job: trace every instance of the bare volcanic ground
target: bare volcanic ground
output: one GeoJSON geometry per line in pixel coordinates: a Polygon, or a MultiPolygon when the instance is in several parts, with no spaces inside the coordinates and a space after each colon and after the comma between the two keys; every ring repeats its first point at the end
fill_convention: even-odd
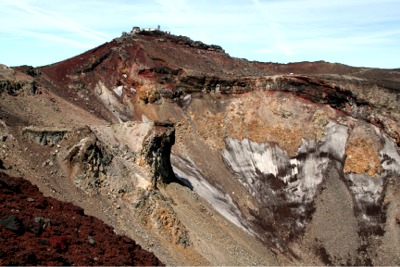
{"type": "Polygon", "coordinates": [[[114,265],[164,265],[151,253],[144,250],[132,240],[124,236],[119,236],[114,233],[113,229],[94,217],[85,215],[82,209],[70,203],[61,202],[51,197],[44,197],[37,187],[33,185],[28,181],[21,178],[10,177],[4,173],[0,173],[0,265],[114,265]]]}

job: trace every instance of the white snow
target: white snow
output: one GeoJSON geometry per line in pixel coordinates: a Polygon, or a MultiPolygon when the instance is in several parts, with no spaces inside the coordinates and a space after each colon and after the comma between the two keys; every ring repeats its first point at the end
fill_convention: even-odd
{"type": "Polygon", "coordinates": [[[254,142],[246,138],[241,141],[236,140],[228,137],[226,140],[226,149],[222,151],[222,156],[225,162],[232,170],[235,174],[240,176],[240,178],[248,181],[246,182],[251,184],[261,175],[272,175],[277,176],[279,168],[286,168],[290,164],[288,156],[285,151],[274,145],[259,143],[254,142]],[[283,166],[281,166],[283,162],[283,166]]]}
{"type": "Polygon", "coordinates": [[[369,176],[370,175],[358,174],[349,174],[345,176],[353,183],[350,186],[351,191],[353,192],[354,196],[358,202],[361,202],[371,204],[378,204],[378,201],[383,191],[383,179],[369,176]]]}
{"type": "MultiPolygon", "coordinates": [[[[126,121],[128,119],[127,118],[126,114],[132,114],[132,110],[131,110],[124,105],[125,104],[120,103],[113,93],[100,81],[97,82],[95,89],[98,97],[105,105],[118,119],[122,121],[126,121]]],[[[113,91],[117,94],[119,93],[119,89],[115,91],[116,87],[113,91]]],[[[121,95],[122,93],[122,87],[121,89],[121,95]]]]}
{"type": "Polygon", "coordinates": [[[208,182],[206,178],[202,175],[198,168],[192,160],[188,156],[184,159],[174,154],[171,154],[171,159],[173,170],[178,179],[179,179],[185,183],[185,178],[189,181],[195,192],[197,193],[213,206],[213,208],[230,221],[247,232],[252,233],[250,229],[242,222],[246,220],[243,220],[240,215],[241,213],[235,204],[229,194],[220,189],[208,182]]]}
{"type": "Polygon", "coordinates": [[[123,85],[119,86],[113,89],[114,93],[118,95],[120,98],[122,96],[123,90],[123,86],[121,86],[123,85]]]}
{"type": "Polygon", "coordinates": [[[348,136],[348,130],[346,126],[331,122],[327,126],[325,130],[325,137],[318,143],[313,140],[307,140],[303,139],[301,145],[298,150],[298,156],[291,158],[288,157],[288,153],[275,144],[261,143],[257,143],[245,138],[240,141],[228,137],[226,140],[226,148],[221,153],[224,161],[244,187],[246,187],[251,194],[256,197],[261,205],[279,205],[286,201],[292,203],[310,203],[313,199],[318,187],[323,181],[325,171],[331,158],[342,161],[345,153],[345,147],[348,136]],[[272,188],[271,184],[275,184],[277,179],[285,183],[279,188],[272,188]],[[282,193],[286,196],[280,200],[282,193]]]}
{"type": "Polygon", "coordinates": [[[381,139],[383,143],[383,147],[379,154],[379,157],[381,161],[382,167],[385,171],[391,173],[395,174],[400,175],[400,156],[398,150],[396,149],[397,145],[392,141],[384,134],[377,128],[376,129],[376,130],[381,139]]]}
{"type": "MultiPolygon", "coordinates": [[[[372,205],[380,206],[379,202],[383,194],[384,188],[384,182],[387,178],[392,177],[399,178],[400,172],[400,157],[395,143],[386,136],[386,134],[382,133],[380,129],[376,127],[375,129],[377,134],[380,138],[383,146],[379,153],[379,157],[383,172],[379,175],[373,177],[366,174],[346,174],[344,177],[350,181],[350,189],[354,196],[357,204],[363,212],[365,205],[374,206],[372,205]]],[[[374,222],[374,218],[366,214],[362,214],[361,218],[365,221],[372,223],[374,222]]]]}
{"type": "Polygon", "coordinates": [[[345,148],[347,140],[349,136],[347,127],[343,125],[333,122],[329,122],[325,129],[325,137],[321,140],[323,143],[320,148],[320,151],[325,152],[331,155],[337,160],[343,159],[345,152],[345,148]]]}

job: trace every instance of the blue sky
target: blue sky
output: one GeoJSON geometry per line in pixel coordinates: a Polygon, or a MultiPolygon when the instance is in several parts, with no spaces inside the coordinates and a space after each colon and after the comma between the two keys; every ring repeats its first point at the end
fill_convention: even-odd
{"type": "Polygon", "coordinates": [[[260,61],[286,63],[290,62],[323,60],[355,66],[389,68],[400,68],[400,0],[245,0],[241,1],[211,0],[65,0],[0,0],[0,63],[12,66],[24,64],[36,66],[54,63],[79,54],[121,35],[122,31],[129,31],[133,26],[146,27],[156,27],[160,25],[161,29],[177,35],[185,35],[192,39],[222,46],[231,56],[260,61]]]}

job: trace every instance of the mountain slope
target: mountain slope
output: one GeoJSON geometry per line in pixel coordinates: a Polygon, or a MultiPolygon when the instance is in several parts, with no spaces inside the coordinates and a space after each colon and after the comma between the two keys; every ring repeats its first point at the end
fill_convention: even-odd
{"type": "Polygon", "coordinates": [[[373,265],[400,263],[394,244],[399,243],[398,208],[400,123],[399,70],[385,70],[358,68],[324,62],[307,62],[284,64],[254,62],[230,57],[219,47],[164,33],[143,31],[137,34],[124,36],[70,59],[38,69],[20,67],[15,70],[3,69],[2,80],[19,85],[2,87],[1,113],[3,122],[2,131],[8,135],[3,152],[5,165],[14,166],[8,172],[22,175],[37,184],[42,191],[59,199],[71,201],[152,251],[166,264],[195,265],[277,265],[320,264],[373,265]]]}
{"type": "Polygon", "coordinates": [[[27,181],[20,178],[10,177],[0,172],[0,188],[1,204],[0,213],[1,248],[0,265],[152,265],[162,265],[153,254],[143,250],[129,238],[115,235],[111,227],[105,225],[100,220],[83,214],[83,210],[69,203],[63,203],[54,199],[45,197],[32,185],[27,181]]]}

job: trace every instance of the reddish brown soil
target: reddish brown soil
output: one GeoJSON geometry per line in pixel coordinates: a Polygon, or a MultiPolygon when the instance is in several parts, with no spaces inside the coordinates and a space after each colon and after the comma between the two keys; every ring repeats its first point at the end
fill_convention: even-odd
{"type": "Polygon", "coordinates": [[[113,229],[94,217],[84,215],[84,210],[72,204],[62,202],[50,197],[44,197],[37,187],[24,179],[10,177],[4,173],[0,173],[0,265],[164,265],[151,253],[144,250],[132,240],[124,236],[119,236],[114,233],[113,229]]]}

